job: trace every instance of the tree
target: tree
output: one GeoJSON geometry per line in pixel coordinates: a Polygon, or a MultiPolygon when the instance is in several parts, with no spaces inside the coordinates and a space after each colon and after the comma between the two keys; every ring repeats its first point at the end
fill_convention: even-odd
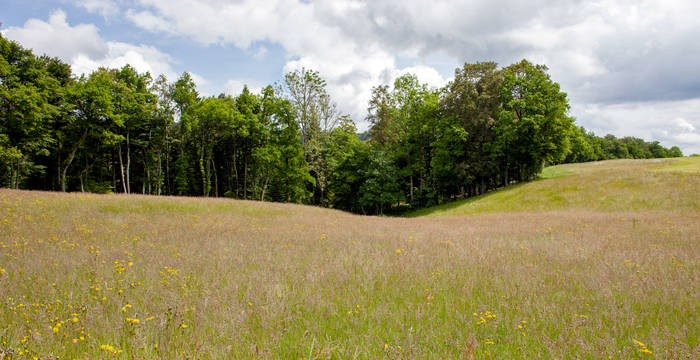
{"type": "Polygon", "coordinates": [[[516,161],[518,166],[517,173],[519,179],[528,178],[542,169],[545,163],[561,161],[569,149],[568,134],[574,120],[566,115],[569,109],[566,93],[561,92],[558,84],[552,80],[546,72],[547,68],[543,65],[534,65],[526,60],[520,62],[504,69],[504,79],[501,85],[500,95],[503,109],[498,117],[501,124],[497,124],[506,143],[506,172],[510,161],[516,161]]]}
{"type": "Polygon", "coordinates": [[[211,193],[211,181],[213,164],[212,163],[214,147],[218,139],[226,129],[234,123],[240,115],[236,108],[231,106],[219,98],[211,97],[205,99],[196,105],[193,109],[191,115],[186,118],[185,123],[192,137],[192,140],[196,147],[196,151],[198,156],[198,167],[201,178],[201,194],[206,197],[211,193]]]}
{"type": "Polygon", "coordinates": [[[372,141],[382,145],[391,154],[392,160],[397,167],[398,175],[407,199],[411,204],[415,204],[414,190],[416,186],[416,179],[419,179],[421,199],[423,194],[425,178],[429,172],[425,150],[431,142],[431,134],[430,125],[437,116],[438,93],[429,90],[427,84],[421,84],[416,76],[411,74],[406,74],[397,78],[391,88],[385,85],[373,88],[372,97],[369,104],[367,120],[371,123],[370,134],[372,141]]]}
{"type": "MultiPolygon", "coordinates": [[[[259,150],[259,157],[264,157],[265,161],[260,164],[270,169],[265,183],[270,185],[272,195],[271,199],[276,201],[295,202],[305,201],[310,195],[307,189],[308,184],[313,185],[314,180],[311,176],[305,160],[299,134],[299,127],[295,120],[291,103],[287,100],[276,96],[272,87],[268,86],[263,90],[262,111],[270,130],[270,140],[264,147],[259,150]]],[[[261,199],[265,198],[265,187],[261,199]]]]}
{"type": "Polygon", "coordinates": [[[4,39],[0,34],[0,134],[4,134],[6,141],[12,146],[6,147],[1,161],[9,170],[9,187],[18,189],[26,176],[35,173],[43,174],[46,166],[38,164],[35,160],[42,157],[48,157],[54,144],[51,132],[52,121],[60,115],[61,97],[56,95],[63,93],[65,70],[70,68],[56,59],[45,57],[36,57],[17,43],[4,39]]]}
{"type": "Polygon", "coordinates": [[[441,167],[448,170],[451,166],[459,172],[460,192],[464,193],[464,186],[471,193],[476,194],[486,192],[487,180],[496,176],[499,165],[486,149],[495,142],[493,129],[498,119],[501,109],[500,88],[503,81],[503,73],[495,62],[484,62],[472,64],[465,63],[462,68],[455,71],[455,78],[448,85],[440,102],[441,116],[455,120],[448,120],[448,126],[461,128],[445,133],[446,139],[442,139],[443,146],[460,146],[456,150],[460,155],[455,157],[455,164],[441,167]],[[456,141],[453,145],[446,141],[456,141]]]}
{"type": "Polygon", "coordinates": [[[305,158],[315,182],[313,201],[317,205],[325,202],[325,193],[327,182],[327,166],[323,147],[324,139],[327,135],[338,123],[339,115],[335,104],[331,99],[326,89],[326,83],[316,71],[301,69],[285,74],[285,86],[286,94],[294,109],[299,127],[302,146],[305,158]]]}
{"type": "Polygon", "coordinates": [[[63,133],[61,143],[66,144],[68,152],[67,158],[64,162],[61,174],[61,190],[65,192],[67,188],[67,177],[68,171],[78,151],[88,138],[88,136],[93,136],[104,142],[115,143],[123,139],[112,130],[123,126],[123,121],[119,116],[114,114],[114,107],[111,90],[114,82],[113,74],[102,67],[87,77],[83,76],[75,84],[69,88],[69,100],[74,106],[63,133]]]}
{"type": "Polygon", "coordinates": [[[179,154],[175,166],[176,173],[174,186],[177,194],[182,195],[189,193],[190,183],[189,178],[192,170],[189,163],[189,157],[187,151],[187,142],[188,130],[187,121],[190,114],[189,110],[199,101],[199,98],[194,81],[189,73],[185,72],[181,76],[172,86],[170,97],[174,103],[175,107],[176,125],[175,131],[178,141],[179,154]]]}

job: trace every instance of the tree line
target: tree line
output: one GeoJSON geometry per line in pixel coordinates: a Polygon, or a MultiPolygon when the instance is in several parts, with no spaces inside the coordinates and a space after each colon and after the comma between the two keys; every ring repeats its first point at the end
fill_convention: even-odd
{"type": "Polygon", "coordinates": [[[570,116],[567,96],[547,73],[547,67],[524,61],[502,68],[492,61],[466,65],[456,70],[454,80],[441,90],[429,87],[410,74],[398,77],[392,85],[374,86],[368,108],[369,131],[359,135],[351,116],[341,114],[327,91],[325,81],[317,72],[305,69],[289,72],[280,83],[263,88],[258,95],[245,87],[239,95],[201,96],[188,72],[171,82],[162,75],[153,79],[149,73],[140,73],[128,64],[120,69],[99,69],[88,75],[74,76],[69,65],[49,56],[35,56],[31,51],[0,36],[0,187],[105,193],[231,197],[239,199],[307,203],[367,214],[377,214],[396,209],[425,207],[460,198],[474,196],[517,182],[532,180],[547,164],[622,158],[649,158],[682,156],[680,150],[635,138],[598,137],[578,126],[570,116]]]}

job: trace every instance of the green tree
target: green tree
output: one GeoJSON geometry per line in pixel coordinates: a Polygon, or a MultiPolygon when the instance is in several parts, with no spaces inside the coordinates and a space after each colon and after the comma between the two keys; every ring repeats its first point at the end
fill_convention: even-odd
{"type": "Polygon", "coordinates": [[[339,115],[335,104],[326,90],[327,83],[321,77],[317,71],[302,69],[285,74],[285,92],[293,107],[299,127],[302,146],[307,164],[314,179],[313,204],[323,204],[326,199],[325,194],[327,183],[327,167],[324,146],[325,138],[328,134],[338,123],[339,115]]]}
{"type": "Polygon", "coordinates": [[[175,192],[179,195],[184,195],[189,193],[191,183],[190,179],[192,172],[192,168],[187,149],[187,140],[189,128],[187,125],[190,114],[190,110],[194,105],[200,101],[196,86],[193,79],[189,73],[185,72],[181,76],[172,86],[170,90],[170,97],[174,103],[176,124],[173,131],[174,134],[177,138],[176,144],[179,151],[179,155],[176,160],[175,169],[176,174],[174,184],[175,192]]]}
{"type": "Polygon", "coordinates": [[[542,169],[545,163],[554,163],[562,160],[569,148],[569,132],[574,120],[566,115],[569,109],[566,93],[561,92],[558,84],[550,79],[545,65],[535,65],[525,60],[504,69],[504,77],[501,87],[501,100],[503,109],[499,117],[499,122],[496,126],[506,144],[505,165],[506,170],[514,164],[509,163],[515,161],[518,178],[520,180],[529,178],[542,169]]]}
{"type": "Polygon", "coordinates": [[[68,89],[69,93],[68,97],[70,102],[74,106],[67,123],[63,129],[61,143],[65,145],[68,154],[62,165],[61,178],[61,191],[67,191],[67,174],[77,153],[89,137],[96,137],[100,142],[117,143],[122,138],[112,130],[123,126],[123,121],[119,116],[114,114],[114,107],[111,89],[113,88],[114,80],[113,74],[107,70],[102,68],[87,76],[83,76],[72,86],[68,89]]]}

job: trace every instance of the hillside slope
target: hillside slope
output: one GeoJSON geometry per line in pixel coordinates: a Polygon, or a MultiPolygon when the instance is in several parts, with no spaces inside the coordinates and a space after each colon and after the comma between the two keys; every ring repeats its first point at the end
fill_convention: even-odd
{"type": "Polygon", "coordinates": [[[646,160],[615,160],[578,164],[568,164],[546,168],[539,180],[512,186],[474,198],[449,203],[408,213],[407,217],[429,216],[433,217],[505,212],[526,212],[586,210],[608,212],[644,210],[700,211],[700,157],[688,157],[676,159],[646,160]]]}
{"type": "Polygon", "coordinates": [[[697,159],[682,159],[678,162],[622,161],[563,166],[546,170],[549,178],[478,198],[453,209],[472,215],[429,218],[364,217],[316,207],[223,199],[48,193],[0,189],[0,358],[56,359],[472,359],[700,359],[700,222],[697,159]]]}

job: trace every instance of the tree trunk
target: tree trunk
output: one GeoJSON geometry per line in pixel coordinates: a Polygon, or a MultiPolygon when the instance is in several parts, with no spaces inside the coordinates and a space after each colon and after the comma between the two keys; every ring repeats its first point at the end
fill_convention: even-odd
{"type": "Polygon", "coordinates": [[[63,169],[61,176],[61,188],[63,192],[66,192],[66,178],[68,169],[74,159],[76,153],[78,149],[82,144],[87,136],[88,132],[89,131],[85,130],[81,137],[79,141],[74,147],[72,150],[67,163],[65,167],[63,169]]]}
{"type": "Polygon", "coordinates": [[[248,185],[247,178],[247,156],[244,156],[244,197],[242,198],[247,199],[247,183],[248,185]]]}
{"type": "Polygon", "coordinates": [[[126,165],[126,190],[129,195],[131,193],[130,186],[130,165],[131,161],[130,154],[130,136],[128,132],[127,133],[126,140],[127,150],[126,148],[127,155],[126,153],[127,158],[126,165]]]}
{"type": "Polygon", "coordinates": [[[14,189],[14,184],[15,174],[14,165],[13,163],[10,167],[10,189],[14,189]]]}
{"type": "Polygon", "coordinates": [[[170,183],[169,162],[169,153],[170,155],[169,147],[166,147],[165,162],[166,173],[165,177],[166,191],[168,195],[172,195],[171,185],[170,183]]]}
{"type": "Polygon", "coordinates": [[[15,189],[19,189],[19,184],[21,177],[21,158],[20,158],[18,159],[17,160],[17,167],[15,183],[15,189]]]}
{"type": "Polygon", "coordinates": [[[238,172],[236,155],[237,153],[236,148],[234,148],[233,159],[233,167],[235,175],[235,198],[238,198],[240,189],[239,184],[239,180],[238,176],[239,176],[238,172]]]}
{"type": "Polygon", "coordinates": [[[211,160],[211,167],[213,172],[214,178],[214,183],[215,185],[214,190],[214,195],[215,197],[219,197],[218,178],[217,170],[215,164],[213,157],[211,160]]]}
{"type": "Polygon", "coordinates": [[[261,196],[260,197],[260,201],[264,201],[264,197],[266,189],[269,183],[269,176],[267,176],[262,188],[261,196]]]}
{"type": "Polygon", "coordinates": [[[56,173],[57,179],[56,177],[57,183],[55,184],[60,184],[61,182],[61,150],[62,145],[60,139],[60,137],[56,137],[58,138],[57,143],[57,149],[58,149],[57,153],[56,173]]]}
{"type": "Polygon", "coordinates": [[[200,150],[200,157],[199,161],[200,173],[202,180],[202,186],[203,196],[205,197],[207,196],[206,189],[206,177],[204,163],[204,149],[200,150]]]}
{"type": "Polygon", "coordinates": [[[121,148],[121,144],[119,144],[118,151],[120,167],[121,181],[124,195],[125,194],[127,194],[127,190],[125,178],[123,160],[121,148]]]}
{"type": "Polygon", "coordinates": [[[162,151],[159,151],[158,154],[157,161],[158,165],[157,180],[157,186],[156,193],[157,195],[161,195],[163,181],[162,174],[162,160],[161,162],[162,155],[162,151]]]}
{"type": "MultiPolygon", "coordinates": [[[[150,169],[147,165],[145,154],[144,155],[144,165],[146,173],[146,180],[148,193],[150,196],[151,192],[151,186],[150,169]]],[[[145,183],[142,187],[142,193],[146,194],[146,186],[145,183]]]]}

